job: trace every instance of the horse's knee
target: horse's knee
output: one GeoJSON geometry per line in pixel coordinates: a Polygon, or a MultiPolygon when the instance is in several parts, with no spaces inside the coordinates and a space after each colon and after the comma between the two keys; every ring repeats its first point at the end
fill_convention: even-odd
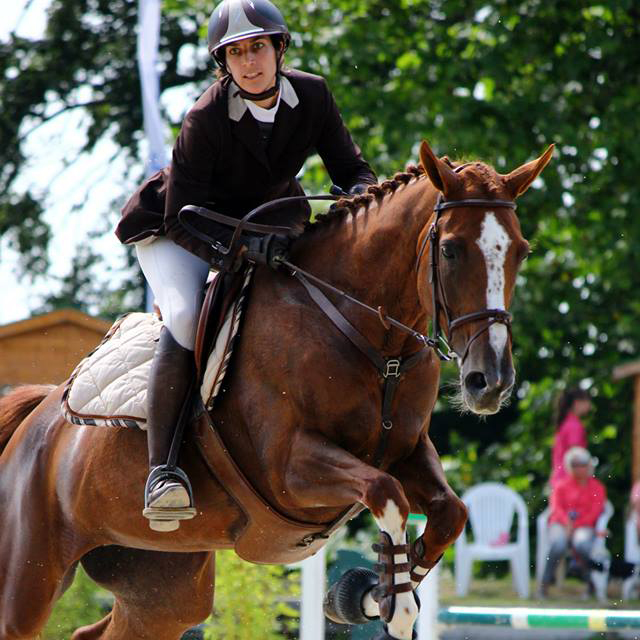
{"type": "Polygon", "coordinates": [[[380,519],[387,513],[390,508],[397,508],[400,516],[405,522],[409,514],[410,507],[402,485],[397,479],[390,475],[385,473],[381,473],[372,481],[368,485],[365,492],[364,501],[371,512],[376,519],[380,519]]]}
{"type": "Polygon", "coordinates": [[[431,501],[428,517],[429,524],[432,528],[432,534],[437,538],[437,542],[443,546],[447,546],[454,542],[463,530],[468,517],[467,507],[461,499],[452,492],[441,495],[431,501]]]}

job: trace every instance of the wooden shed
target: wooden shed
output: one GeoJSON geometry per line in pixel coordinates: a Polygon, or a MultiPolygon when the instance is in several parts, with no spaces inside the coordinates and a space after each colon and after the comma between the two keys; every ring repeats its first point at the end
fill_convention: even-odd
{"type": "Polygon", "coordinates": [[[0,387],[29,383],[61,383],[68,377],[77,363],[100,342],[112,323],[88,315],[77,310],[67,309],[52,312],[0,326],[0,387]]]}
{"type": "Polygon", "coordinates": [[[632,448],[632,483],[640,479],[640,361],[634,361],[616,367],[613,371],[613,377],[617,380],[629,377],[633,377],[634,400],[633,399],[632,448]]]}

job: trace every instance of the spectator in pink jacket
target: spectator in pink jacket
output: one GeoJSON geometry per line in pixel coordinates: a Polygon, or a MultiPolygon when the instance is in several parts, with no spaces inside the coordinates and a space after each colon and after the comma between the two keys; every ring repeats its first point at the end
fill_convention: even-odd
{"type": "Polygon", "coordinates": [[[564,456],[571,447],[587,447],[586,429],[580,420],[590,411],[592,404],[588,392],[581,389],[570,389],[563,392],[559,398],[556,408],[556,420],[557,430],[555,434],[554,443],[552,451],[552,471],[550,481],[552,490],[559,481],[569,477],[564,465],[564,456]]]}
{"type": "Polygon", "coordinates": [[[570,544],[584,573],[588,567],[592,547],[595,540],[595,526],[598,518],[604,509],[606,500],[606,490],[603,484],[592,475],[597,461],[585,448],[573,447],[565,454],[565,466],[568,472],[567,477],[559,481],[554,485],[550,499],[549,533],[550,549],[542,581],[540,596],[546,597],[548,586],[552,583],[558,563],[565,555],[570,544]]]}

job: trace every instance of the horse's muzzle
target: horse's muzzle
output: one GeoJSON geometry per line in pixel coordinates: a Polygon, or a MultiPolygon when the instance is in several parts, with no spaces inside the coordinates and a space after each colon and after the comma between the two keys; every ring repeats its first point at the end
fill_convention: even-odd
{"type": "Polygon", "coordinates": [[[512,367],[504,367],[499,371],[493,368],[485,371],[474,369],[462,374],[462,393],[465,404],[473,413],[484,414],[493,414],[497,412],[509,396],[513,387],[515,377],[515,373],[512,367]]]}

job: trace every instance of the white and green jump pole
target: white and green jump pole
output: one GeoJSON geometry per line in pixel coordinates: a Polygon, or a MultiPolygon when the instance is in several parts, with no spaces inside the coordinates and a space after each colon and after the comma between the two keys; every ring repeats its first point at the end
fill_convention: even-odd
{"type": "Polygon", "coordinates": [[[453,606],[440,608],[437,619],[440,624],[448,626],[477,625],[508,627],[515,629],[568,629],[598,631],[606,631],[640,629],[640,611],[601,610],[597,609],[564,609],[558,608],[546,609],[522,607],[482,607],[453,606]]]}

